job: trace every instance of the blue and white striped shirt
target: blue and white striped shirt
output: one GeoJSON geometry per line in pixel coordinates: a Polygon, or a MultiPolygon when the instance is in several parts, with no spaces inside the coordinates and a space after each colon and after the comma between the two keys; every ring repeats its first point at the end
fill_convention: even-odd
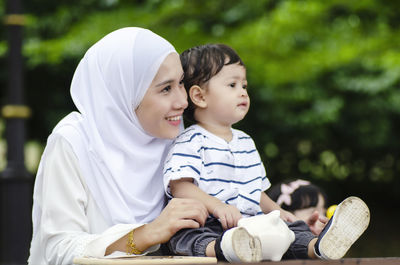
{"type": "Polygon", "coordinates": [[[250,216],[261,214],[260,201],[261,193],[270,187],[270,183],[266,175],[265,169],[254,143],[251,137],[240,130],[232,129],[233,139],[228,143],[223,139],[209,132],[198,125],[193,125],[189,127],[177,137],[167,157],[164,167],[164,185],[167,196],[171,197],[169,186],[169,181],[184,178],[192,178],[197,186],[208,194],[216,197],[227,204],[234,205],[239,209],[244,216],[250,216]]]}

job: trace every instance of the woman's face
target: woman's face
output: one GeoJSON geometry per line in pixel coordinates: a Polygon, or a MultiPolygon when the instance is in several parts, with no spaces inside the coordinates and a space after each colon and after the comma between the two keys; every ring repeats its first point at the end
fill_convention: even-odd
{"type": "Polygon", "coordinates": [[[182,122],[182,115],[184,110],[188,105],[186,92],[182,81],[183,77],[183,71],[179,57],[179,55],[175,53],[169,54],[161,65],[155,77],[149,87],[143,99],[135,111],[140,123],[146,132],[155,137],[161,138],[172,139],[176,137],[180,131],[180,126],[182,122]]]}

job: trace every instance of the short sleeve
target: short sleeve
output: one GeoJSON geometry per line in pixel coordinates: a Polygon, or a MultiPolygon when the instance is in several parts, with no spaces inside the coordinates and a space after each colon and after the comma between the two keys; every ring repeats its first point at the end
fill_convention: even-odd
{"type": "Polygon", "coordinates": [[[171,197],[169,186],[170,180],[176,180],[184,178],[192,178],[195,184],[198,185],[200,179],[200,175],[202,171],[201,142],[202,134],[183,134],[176,139],[166,159],[163,172],[164,172],[164,188],[166,193],[168,197],[171,197]]]}
{"type": "Polygon", "coordinates": [[[253,139],[252,138],[252,143],[256,152],[256,158],[260,164],[260,176],[262,177],[261,188],[262,191],[265,191],[270,188],[271,184],[266,174],[266,170],[260,155],[256,146],[253,139]]]}

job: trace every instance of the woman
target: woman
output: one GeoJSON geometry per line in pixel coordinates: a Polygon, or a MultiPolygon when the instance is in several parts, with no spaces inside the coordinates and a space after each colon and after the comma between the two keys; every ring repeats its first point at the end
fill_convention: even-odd
{"type": "Polygon", "coordinates": [[[77,67],[71,86],[72,98],[79,112],[72,112],[57,124],[49,138],[39,166],[34,189],[33,222],[33,236],[28,264],[71,264],[75,256],[103,257],[109,255],[145,254],[156,251],[161,243],[168,241],[173,234],[183,228],[195,228],[203,225],[208,214],[203,204],[194,200],[174,199],[165,207],[162,177],[162,163],[169,145],[182,129],[182,114],[187,105],[187,97],[182,82],[183,72],[178,55],[172,45],[159,36],[148,30],[139,28],[123,28],[107,35],[89,49],[77,67]]]}

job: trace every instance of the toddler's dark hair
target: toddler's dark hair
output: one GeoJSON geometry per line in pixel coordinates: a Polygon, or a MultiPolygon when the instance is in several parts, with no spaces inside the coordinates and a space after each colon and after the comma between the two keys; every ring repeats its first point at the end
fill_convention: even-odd
{"type": "Polygon", "coordinates": [[[319,199],[320,193],[324,199],[325,203],[324,207],[327,208],[327,196],[325,192],[319,187],[307,181],[301,180],[294,180],[276,184],[270,188],[267,192],[268,196],[274,201],[280,205],[282,209],[292,212],[298,210],[317,206],[319,199]],[[284,198],[284,197],[290,196],[289,204],[284,198]],[[282,185],[286,185],[286,191],[284,186],[282,185]],[[289,189],[292,188],[292,190],[289,189]]]}
{"type": "MultiPolygon", "coordinates": [[[[223,44],[207,44],[205,45],[198,46],[188,49],[181,53],[180,58],[184,73],[184,77],[183,82],[187,92],[194,85],[202,86],[208,82],[212,77],[219,73],[223,66],[233,64],[245,65],[235,50],[228,46],[223,44]]],[[[188,99],[189,105],[184,113],[184,117],[190,122],[195,122],[194,113],[195,107],[189,96],[188,99]]]]}

